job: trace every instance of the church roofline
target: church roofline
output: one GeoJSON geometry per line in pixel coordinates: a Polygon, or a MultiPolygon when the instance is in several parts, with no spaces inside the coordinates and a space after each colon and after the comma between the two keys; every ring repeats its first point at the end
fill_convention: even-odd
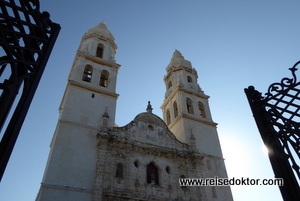
{"type": "Polygon", "coordinates": [[[105,144],[106,145],[108,140],[111,143],[113,143],[121,145],[124,147],[128,147],[128,149],[133,149],[137,151],[138,152],[147,152],[152,154],[156,153],[160,155],[164,155],[168,156],[171,154],[175,154],[181,157],[191,157],[196,158],[194,157],[199,157],[199,159],[203,159],[205,155],[191,150],[189,145],[184,143],[180,142],[182,147],[183,148],[179,149],[175,147],[170,148],[149,143],[136,141],[130,139],[124,138],[120,138],[119,136],[115,135],[106,134],[98,133],[97,138],[99,141],[98,147],[105,144]]]}
{"type": "Polygon", "coordinates": [[[178,140],[176,137],[168,127],[164,121],[164,120],[160,118],[160,117],[155,114],[148,112],[144,112],[140,113],[130,122],[124,126],[120,127],[113,127],[113,132],[116,132],[121,131],[128,130],[133,126],[135,125],[135,122],[139,121],[143,121],[142,119],[146,117],[147,116],[149,116],[156,119],[159,123],[165,130],[167,135],[177,142],[178,143],[182,144],[181,145],[189,147],[189,145],[178,140]]]}

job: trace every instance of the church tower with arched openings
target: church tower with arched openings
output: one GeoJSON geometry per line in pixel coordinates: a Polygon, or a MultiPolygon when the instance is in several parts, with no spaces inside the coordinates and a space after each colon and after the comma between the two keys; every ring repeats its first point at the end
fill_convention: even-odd
{"type": "Polygon", "coordinates": [[[113,36],[106,26],[104,21],[97,26],[89,30],[83,37],[73,63],[69,76],[66,88],[59,110],[60,114],[56,129],[50,146],[51,148],[46,168],[43,179],[37,199],[41,201],[66,200],[92,200],[92,191],[94,184],[96,172],[97,154],[97,141],[96,136],[101,127],[114,127],[115,119],[116,102],[119,95],[116,92],[116,84],[118,71],[120,67],[115,60],[115,56],[117,49],[113,36]]]}
{"type": "MultiPolygon", "coordinates": [[[[203,161],[203,176],[206,178],[211,178],[217,176],[221,178],[227,178],[227,174],[220,144],[216,128],[217,124],[213,121],[208,102],[209,96],[204,93],[198,83],[198,75],[196,69],[192,67],[191,62],[185,59],[179,51],[176,49],[169,64],[166,68],[167,73],[164,77],[164,81],[166,86],[165,98],[161,108],[163,112],[163,117],[168,127],[176,137],[180,141],[189,145],[194,150],[204,156],[203,161]]],[[[213,198],[218,198],[217,194],[230,200],[231,193],[229,188],[219,187],[212,187],[213,198]]]]}

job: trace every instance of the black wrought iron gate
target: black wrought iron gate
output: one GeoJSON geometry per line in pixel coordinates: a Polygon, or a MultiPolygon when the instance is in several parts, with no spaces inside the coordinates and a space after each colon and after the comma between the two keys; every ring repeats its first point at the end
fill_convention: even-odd
{"type": "Polygon", "coordinates": [[[31,102],[57,37],[60,30],[60,25],[51,22],[49,13],[45,12],[41,13],[38,0],[0,0],[0,77],[0,132],[4,126],[13,104],[17,104],[15,109],[7,125],[3,136],[1,140],[0,149],[0,181],[3,174],[17,138],[31,102]],[[17,96],[20,97],[18,103],[14,103],[17,96]]]}
{"type": "Polygon", "coordinates": [[[292,74],[292,78],[283,78],[281,82],[270,84],[268,91],[263,97],[252,85],[245,89],[245,92],[247,97],[255,120],[263,141],[269,152],[269,158],[276,178],[284,178],[284,185],[279,187],[283,198],[286,201],[296,201],[300,200],[300,191],[299,187],[300,175],[299,165],[300,147],[300,82],[297,81],[296,73],[297,69],[296,67],[300,62],[299,60],[290,70],[292,74]]]}

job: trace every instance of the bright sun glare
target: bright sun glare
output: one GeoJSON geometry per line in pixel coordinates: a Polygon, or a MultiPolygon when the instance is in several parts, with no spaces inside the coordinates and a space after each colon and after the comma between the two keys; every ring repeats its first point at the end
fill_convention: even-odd
{"type": "Polygon", "coordinates": [[[222,149],[223,155],[225,159],[225,162],[228,176],[231,177],[244,177],[248,175],[250,170],[250,163],[249,159],[251,159],[250,153],[247,151],[246,146],[244,142],[237,140],[239,139],[227,138],[222,138],[221,141],[222,145],[222,149]]]}
{"type": "Polygon", "coordinates": [[[267,147],[264,145],[262,145],[262,152],[266,155],[268,155],[268,151],[269,152],[267,147]]]}

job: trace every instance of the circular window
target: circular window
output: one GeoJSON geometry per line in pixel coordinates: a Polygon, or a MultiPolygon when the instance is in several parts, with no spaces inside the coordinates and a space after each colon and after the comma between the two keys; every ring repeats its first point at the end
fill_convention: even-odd
{"type": "Polygon", "coordinates": [[[148,129],[149,131],[153,131],[154,129],[155,128],[151,125],[148,125],[148,129]]]}

